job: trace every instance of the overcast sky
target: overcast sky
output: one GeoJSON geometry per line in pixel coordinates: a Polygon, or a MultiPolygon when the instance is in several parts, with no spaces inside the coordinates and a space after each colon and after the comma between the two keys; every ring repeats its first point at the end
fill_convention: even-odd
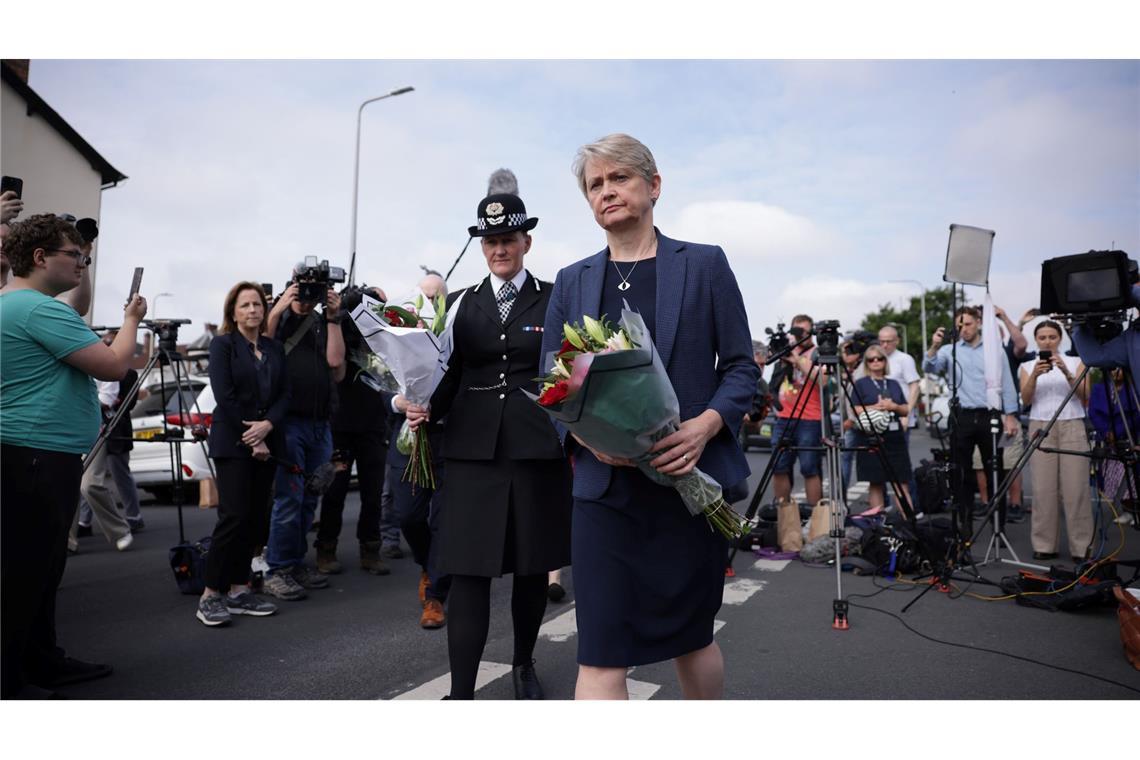
{"type": "MultiPolygon", "coordinates": [[[[366,107],[361,147],[358,279],[396,294],[412,288],[423,264],[446,272],[463,245],[491,171],[504,166],[516,172],[528,211],[540,220],[526,265],[536,276],[552,280],[559,268],[603,248],[604,240],[569,170],[577,146],[613,131],[629,132],[652,148],[664,182],[656,222],[667,236],[723,246],[741,284],[754,335],[800,311],[840,321],[847,330],[882,302],[900,303],[918,287],[887,282],[898,278],[940,287],[951,222],[996,230],[990,279],[996,302],[1015,315],[1037,303],[1042,259],[1113,246],[1140,255],[1140,63],[1132,62],[920,61],[840,62],[662,61],[374,61],[65,61],[32,59],[29,84],[129,179],[104,193],[95,322],[116,323],[134,265],[145,265],[144,296],[170,292],[158,302],[158,316],[192,318],[191,338],[205,321],[220,322],[223,294],[239,278],[283,284],[294,261],[311,254],[348,269],[356,107],[364,99],[409,84],[416,91],[366,107]]],[[[453,288],[471,284],[487,274],[479,248],[473,244],[449,282],[453,288]]]]}

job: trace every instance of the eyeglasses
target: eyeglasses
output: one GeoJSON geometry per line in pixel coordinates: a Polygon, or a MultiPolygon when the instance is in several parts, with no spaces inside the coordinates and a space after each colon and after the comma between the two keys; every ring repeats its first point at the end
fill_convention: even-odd
{"type": "Polygon", "coordinates": [[[81,263],[85,267],[90,265],[92,261],[92,257],[79,251],[67,249],[43,249],[47,251],[66,254],[74,258],[77,263],[81,263]]]}
{"type": "Polygon", "coordinates": [[[867,363],[876,362],[884,362],[887,360],[883,357],[873,356],[871,357],[867,357],[866,360],[867,363]]]}
{"type": "Polygon", "coordinates": [[[891,339],[892,338],[888,338],[886,339],[882,339],[878,342],[883,343],[898,343],[898,339],[897,338],[891,339]]]}

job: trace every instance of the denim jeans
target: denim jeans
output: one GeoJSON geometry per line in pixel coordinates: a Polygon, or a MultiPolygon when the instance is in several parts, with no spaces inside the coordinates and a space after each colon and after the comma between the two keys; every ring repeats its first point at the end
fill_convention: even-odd
{"type": "Polygon", "coordinates": [[[306,536],[313,522],[320,496],[305,491],[305,477],[330,460],[332,452],[332,437],[328,421],[318,421],[290,416],[284,422],[285,448],[280,458],[286,462],[298,465],[305,474],[293,474],[284,466],[278,466],[274,487],[275,493],[271,517],[266,559],[271,571],[302,564],[307,551],[306,536]]]}
{"type": "Polygon", "coordinates": [[[794,463],[798,457],[801,474],[806,478],[821,475],[822,452],[818,450],[822,445],[822,429],[820,420],[796,420],[780,418],[776,423],[772,432],[772,440],[774,448],[781,441],[786,428],[792,428],[787,442],[792,448],[785,448],[776,455],[777,459],[774,469],[775,474],[791,474],[794,463]],[[816,450],[802,450],[798,447],[811,448],[816,450]]]}

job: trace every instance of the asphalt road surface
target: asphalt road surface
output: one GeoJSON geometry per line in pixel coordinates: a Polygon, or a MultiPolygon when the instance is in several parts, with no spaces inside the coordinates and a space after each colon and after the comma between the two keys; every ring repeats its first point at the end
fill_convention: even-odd
{"type": "MultiPolygon", "coordinates": [[[[169,505],[144,504],[145,529],[127,552],[119,553],[98,534],[81,540],[80,553],[70,558],[57,605],[60,641],[72,656],[114,664],[113,676],[62,690],[79,699],[440,699],[448,689],[446,630],[428,631],[418,627],[417,568],[410,558],[389,561],[392,575],[374,578],[356,567],[354,531],[360,501],[351,493],[339,555],[347,570],[302,602],[279,602],[279,614],[266,618],[238,617],[229,627],[208,629],[195,619],[195,597],[178,594],[166,555],[178,539],[177,511],[169,505]]],[[[1137,698],[1140,676],[1124,659],[1114,608],[1074,613],[1055,612],[931,591],[905,615],[899,611],[923,586],[843,573],[843,592],[851,602],[849,631],[832,630],[832,602],[837,593],[835,570],[740,553],[727,586],[715,633],[725,658],[727,699],[1032,699],[1137,698]]],[[[572,571],[565,570],[563,581],[569,592],[565,602],[549,605],[536,651],[537,667],[549,699],[572,699],[575,679],[576,630],[572,571]]],[[[492,585],[492,617],[477,699],[512,699],[509,578],[492,585]]],[[[632,698],[677,700],[681,695],[670,662],[633,668],[628,676],[632,698]]],[[[1133,528],[1121,529],[1109,521],[1106,542],[1109,552],[1124,540],[1120,558],[1140,557],[1140,542],[1133,528]]],[[[210,534],[217,513],[192,506],[183,509],[187,536],[195,538],[210,534]]],[[[1007,527],[1013,547],[1024,560],[1030,553],[1027,522],[1007,527]]],[[[995,580],[1017,572],[1013,566],[993,562],[981,568],[984,577],[995,580]]],[[[911,438],[912,458],[928,457],[932,442],[920,432],[911,438]]],[[[768,454],[750,451],[754,487],[767,462],[768,454]]],[[[959,583],[956,590],[997,596],[994,586],[959,583]]],[[[990,535],[984,532],[977,547],[984,547],[990,535]]]]}

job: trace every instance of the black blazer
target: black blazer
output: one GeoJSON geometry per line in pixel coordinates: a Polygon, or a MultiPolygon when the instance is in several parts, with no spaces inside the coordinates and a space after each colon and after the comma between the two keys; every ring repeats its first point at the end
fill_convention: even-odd
{"type": "Polygon", "coordinates": [[[505,323],[501,323],[490,276],[477,286],[451,294],[448,299],[449,310],[460,293],[464,293],[453,324],[453,350],[445,376],[431,399],[432,419],[442,419],[444,427],[444,455],[447,460],[495,460],[497,444],[501,442],[505,448],[497,454],[510,459],[558,459],[565,456],[560,438],[547,414],[521,392],[521,387],[537,394],[541,344],[546,311],[552,284],[539,281],[528,273],[505,323]]]}
{"type": "Polygon", "coordinates": [[[283,452],[283,425],[290,402],[290,389],[283,343],[263,335],[258,338],[258,346],[268,362],[271,380],[269,399],[260,398],[253,355],[245,338],[238,333],[217,335],[210,343],[209,375],[216,402],[209,437],[210,455],[215,458],[250,457],[250,449],[239,442],[246,428],[242,420],[270,420],[274,427],[266,441],[271,451],[278,456],[283,452]]]}

